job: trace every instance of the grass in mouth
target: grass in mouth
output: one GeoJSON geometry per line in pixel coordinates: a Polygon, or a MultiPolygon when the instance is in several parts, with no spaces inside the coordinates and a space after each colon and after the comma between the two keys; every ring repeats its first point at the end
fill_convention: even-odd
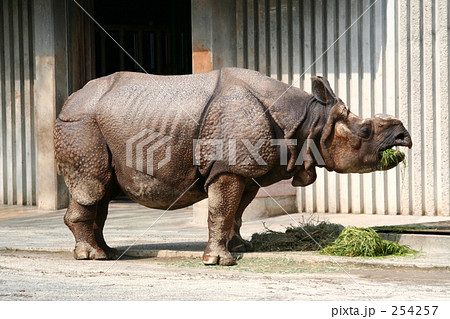
{"type": "Polygon", "coordinates": [[[363,257],[377,257],[394,255],[399,256],[415,253],[415,251],[404,245],[400,245],[397,243],[382,239],[373,229],[369,228],[348,227],[344,229],[336,240],[321,251],[322,254],[326,254],[340,256],[345,256],[354,257],[358,256],[363,257]]]}
{"type": "Polygon", "coordinates": [[[406,166],[405,154],[402,152],[397,150],[391,149],[387,149],[383,151],[381,161],[381,165],[380,169],[383,170],[390,168],[394,163],[396,167],[400,162],[403,162],[406,166]]]}

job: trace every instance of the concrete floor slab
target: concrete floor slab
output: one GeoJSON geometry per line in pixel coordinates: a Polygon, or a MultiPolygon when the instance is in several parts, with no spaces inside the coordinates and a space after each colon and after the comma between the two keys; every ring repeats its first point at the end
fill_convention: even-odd
{"type": "MultiPolygon", "coordinates": [[[[138,204],[120,203],[112,203],[105,228],[105,237],[110,246],[119,247],[123,250],[132,245],[131,251],[135,254],[152,254],[156,251],[184,252],[196,255],[204,249],[208,236],[207,226],[193,223],[192,207],[183,209],[165,212],[161,210],[149,209],[138,204]]],[[[0,206],[0,249],[36,250],[49,251],[69,251],[73,249],[74,241],[71,233],[64,224],[63,217],[65,210],[43,211],[32,207],[0,206]]],[[[351,225],[361,227],[389,225],[398,225],[446,221],[450,221],[450,217],[367,215],[335,214],[291,214],[257,221],[245,222],[242,228],[243,237],[249,238],[253,233],[263,231],[266,227],[273,230],[281,231],[289,226],[309,220],[325,220],[347,226],[351,225]]],[[[421,240],[419,249],[427,251],[429,247],[436,247],[436,243],[431,240],[421,240]]],[[[440,249],[448,246],[441,244],[440,249]]],[[[437,252],[434,248],[429,252],[437,252]]]]}

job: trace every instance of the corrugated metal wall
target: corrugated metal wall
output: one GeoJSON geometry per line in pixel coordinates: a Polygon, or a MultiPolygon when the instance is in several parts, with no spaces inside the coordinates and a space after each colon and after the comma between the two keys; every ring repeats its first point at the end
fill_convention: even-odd
{"type": "Polygon", "coordinates": [[[36,145],[34,116],[35,118],[34,105],[33,68],[34,62],[32,28],[33,22],[31,0],[3,0],[0,4],[0,100],[1,104],[0,121],[0,204],[34,205],[36,201],[36,145]]]}
{"type": "MultiPolygon", "coordinates": [[[[65,205],[67,194],[64,187],[55,186],[50,181],[57,176],[54,164],[47,159],[53,159],[52,134],[53,120],[47,118],[54,113],[58,113],[68,95],[81,87],[94,76],[95,67],[93,57],[94,44],[92,23],[72,0],[50,0],[46,1],[28,0],[1,0],[0,5],[0,100],[1,104],[0,123],[0,204],[17,205],[34,205],[38,204],[42,207],[57,207],[65,205]],[[47,10],[47,14],[53,18],[38,16],[36,21],[32,20],[35,10],[47,10]],[[39,95],[43,101],[44,105],[39,105],[39,95]],[[50,124],[40,129],[44,122],[50,124]],[[43,89],[38,89],[40,82],[43,89]]],[[[92,12],[93,5],[92,0],[78,0],[82,6],[92,12]]]]}
{"type": "Polygon", "coordinates": [[[388,171],[362,175],[357,174],[343,175],[332,173],[319,169],[317,181],[312,185],[298,190],[299,211],[340,213],[442,215],[448,216],[450,212],[449,109],[449,0],[265,0],[237,0],[237,56],[238,66],[257,70],[310,92],[310,77],[316,74],[326,76],[337,94],[344,100],[352,112],[363,117],[370,117],[377,113],[388,113],[400,118],[411,132],[414,145],[407,153],[407,166],[388,171]]]}

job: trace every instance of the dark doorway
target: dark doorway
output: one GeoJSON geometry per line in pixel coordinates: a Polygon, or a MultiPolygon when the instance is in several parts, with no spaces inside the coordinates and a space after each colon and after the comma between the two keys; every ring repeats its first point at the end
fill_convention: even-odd
{"type": "Polygon", "coordinates": [[[190,0],[130,0],[126,1],[120,0],[94,0],[94,17],[99,23],[139,64],[138,66],[104,31],[97,27],[95,33],[95,47],[96,77],[110,74],[119,71],[125,71],[144,72],[163,75],[182,74],[188,74],[192,72],[191,33],[191,15],[190,0]]]}
{"type": "MultiPolygon", "coordinates": [[[[94,0],[94,19],[114,38],[114,42],[99,26],[95,28],[95,73],[96,78],[119,71],[147,72],[151,74],[168,75],[192,73],[191,24],[191,15],[190,0],[130,0],[126,1],[120,0],[94,0]],[[118,45],[119,43],[138,63],[137,65],[118,45]]],[[[123,192],[113,200],[118,201],[130,201],[123,192]]]]}

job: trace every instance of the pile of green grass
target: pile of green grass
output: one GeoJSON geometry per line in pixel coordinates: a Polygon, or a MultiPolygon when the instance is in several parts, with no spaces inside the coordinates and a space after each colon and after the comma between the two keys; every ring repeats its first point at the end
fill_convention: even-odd
{"type": "Polygon", "coordinates": [[[391,149],[387,149],[383,151],[381,160],[381,164],[380,169],[383,170],[387,169],[393,165],[396,166],[400,163],[403,162],[406,166],[405,154],[402,152],[397,150],[391,149]]]}
{"type": "Polygon", "coordinates": [[[358,256],[365,257],[376,257],[393,255],[400,256],[416,252],[415,251],[406,246],[397,243],[382,239],[372,228],[366,228],[348,227],[344,229],[336,240],[321,251],[321,253],[330,255],[354,257],[358,256]]]}
{"type": "Polygon", "coordinates": [[[253,234],[251,240],[255,251],[314,251],[319,250],[335,240],[344,228],[342,225],[330,223],[324,221],[320,222],[310,220],[301,222],[298,226],[292,226],[287,227],[285,232],[274,231],[267,228],[264,232],[253,234]]]}

